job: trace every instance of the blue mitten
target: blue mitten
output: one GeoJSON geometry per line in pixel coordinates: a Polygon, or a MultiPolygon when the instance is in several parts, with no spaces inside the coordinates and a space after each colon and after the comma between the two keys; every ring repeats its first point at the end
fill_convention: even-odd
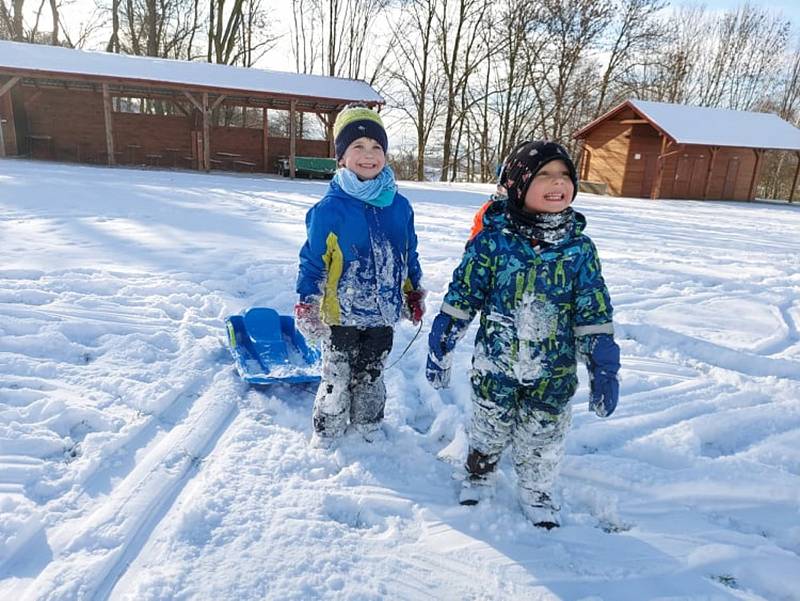
{"type": "Polygon", "coordinates": [[[449,386],[452,358],[450,354],[455,347],[458,341],[464,334],[470,321],[458,319],[444,313],[439,313],[433,322],[429,336],[429,351],[426,366],[426,377],[435,389],[447,388],[449,386]]]}
{"type": "Polygon", "coordinates": [[[619,384],[617,376],[620,366],[620,348],[610,334],[599,334],[585,337],[580,343],[581,351],[585,358],[590,378],[591,396],[588,409],[593,410],[599,417],[608,417],[613,413],[617,405],[619,396],[619,384]]]}

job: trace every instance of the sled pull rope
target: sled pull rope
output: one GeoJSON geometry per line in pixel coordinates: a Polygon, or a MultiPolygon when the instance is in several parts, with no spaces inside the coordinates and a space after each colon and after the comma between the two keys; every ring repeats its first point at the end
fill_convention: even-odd
{"type": "Polygon", "coordinates": [[[418,328],[415,334],[411,340],[405,348],[399,357],[388,366],[385,368],[388,370],[395,366],[406,354],[418,337],[421,331],[423,325],[423,321],[424,320],[420,319],[420,323],[418,328]]]}

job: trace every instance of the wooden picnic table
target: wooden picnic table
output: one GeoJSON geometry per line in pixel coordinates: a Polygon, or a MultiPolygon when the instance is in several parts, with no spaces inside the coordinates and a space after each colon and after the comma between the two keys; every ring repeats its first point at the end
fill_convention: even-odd
{"type": "Polygon", "coordinates": [[[215,153],[217,157],[221,160],[226,170],[233,170],[233,164],[235,160],[240,158],[242,154],[236,153],[219,151],[215,153]]]}

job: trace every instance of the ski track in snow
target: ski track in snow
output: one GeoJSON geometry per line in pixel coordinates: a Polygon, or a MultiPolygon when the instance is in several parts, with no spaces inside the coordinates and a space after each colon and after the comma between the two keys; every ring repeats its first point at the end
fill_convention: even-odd
{"type": "MultiPolygon", "coordinates": [[[[793,207],[579,197],[575,207],[587,214],[616,309],[617,336],[623,351],[622,398],[615,416],[604,421],[587,412],[584,371],[559,487],[565,527],[547,534],[527,524],[515,502],[513,469],[504,458],[494,498],[473,509],[455,504],[469,412],[468,372],[475,323],[455,354],[452,389],[438,394],[424,380],[426,328],[399,364],[387,372],[387,440],[371,445],[349,434],[333,452],[307,448],[313,390],[282,387],[250,391],[235,378],[224,343],[223,317],[259,303],[290,312],[305,210],[324,192],[326,183],[150,171],[112,170],[5,161],[0,166],[0,212],[6,256],[0,268],[0,597],[28,599],[473,599],[580,600],[705,599],[793,600],[800,588],[800,242],[786,233],[800,230],[800,213],[793,207]]],[[[437,309],[477,208],[492,186],[402,183],[401,188],[414,204],[430,312],[437,309]]],[[[415,333],[409,324],[397,327],[392,363],[415,333]]]]}

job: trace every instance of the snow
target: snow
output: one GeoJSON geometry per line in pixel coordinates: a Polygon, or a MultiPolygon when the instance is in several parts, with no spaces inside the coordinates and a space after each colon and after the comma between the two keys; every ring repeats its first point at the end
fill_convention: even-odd
{"type": "Polygon", "coordinates": [[[693,106],[631,99],[630,104],[679,144],[689,144],[766,149],[800,150],[800,130],[772,113],[741,111],[718,108],[693,106]]]}
{"type": "Polygon", "coordinates": [[[349,79],[215,64],[198,61],[187,61],[127,55],[7,41],[0,41],[0,68],[64,75],[88,75],[105,78],[128,79],[158,83],[164,82],[224,90],[232,90],[331,99],[347,102],[358,101],[383,103],[383,99],[376,91],[363,81],[349,79]]]}
{"type": "Polygon", "coordinates": [[[351,434],[330,451],[309,448],[313,386],[248,389],[232,370],[223,319],[250,306],[266,305],[288,314],[295,300],[294,286],[305,211],[324,193],[327,183],[251,176],[70,166],[8,159],[0,164],[0,598],[28,600],[120,599],[413,600],[800,600],[800,252],[798,207],[773,204],[642,200],[579,195],[575,207],[586,215],[616,307],[616,332],[624,356],[618,412],[604,421],[588,411],[584,368],[557,488],[564,526],[548,533],[528,524],[514,499],[514,473],[507,456],[502,462],[494,497],[471,509],[456,503],[470,411],[468,372],[476,323],[456,349],[451,389],[435,392],[423,377],[427,331],[464,246],[473,213],[492,190],[490,185],[400,183],[415,207],[429,311],[422,333],[401,359],[416,330],[406,321],[397,328],[387,381],[386,440],[370,444],[351,434]]]}

